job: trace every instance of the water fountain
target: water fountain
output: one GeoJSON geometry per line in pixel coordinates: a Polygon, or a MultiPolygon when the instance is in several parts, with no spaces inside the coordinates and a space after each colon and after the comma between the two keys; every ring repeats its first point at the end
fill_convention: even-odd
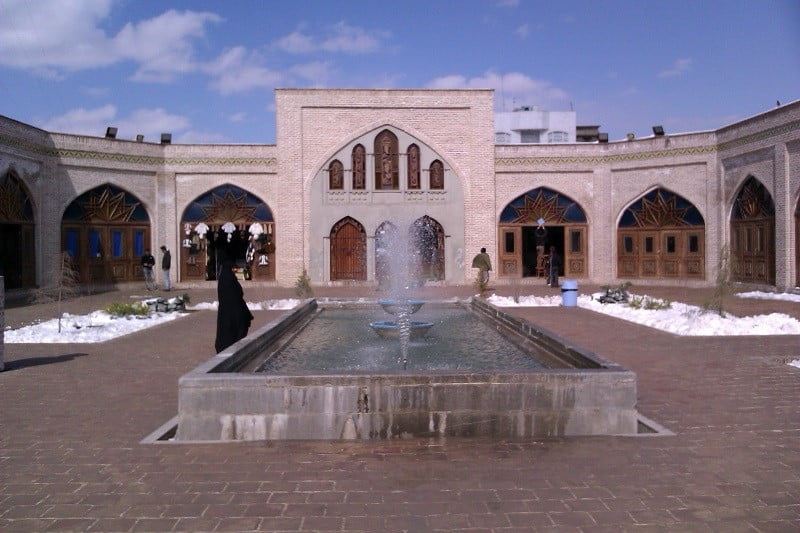
{"type": "Polygon", "coordinates": [[[381,240],[390,250],[388,297],[377,302],[383,311],[396,317],[396,321],[375,321],[368,318],[378,307],[375,302],[308,300],[182,377],[179,383],[179,414],[176,438],[177,442],[289,439],[376,439],[467,436],[484,436],[500,438],[616,434],[636,434],[638,422],[635,374],[530,323],[524,322],[476,297],[468,301],[431,302],[410,298],[416,285],[414,243],[400,232],[381,240]],[[410,319],[417,312],[428,321],[410,319]],[[399,340],[399,347],[383,337],[399,340]]]}

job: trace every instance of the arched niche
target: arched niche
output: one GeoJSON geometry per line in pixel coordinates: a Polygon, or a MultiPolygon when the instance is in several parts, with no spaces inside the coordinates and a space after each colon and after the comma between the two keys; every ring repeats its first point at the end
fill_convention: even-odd
{"type": "Polygon", "coordinates": [[[617,228],[618,264],[618,278],[704,279],[705,274],[705,222],[699,210],[690,202],[678,194],[663,188],[656,188],[636,199],[623,212],[617,228]]]}
{"type": "Polygon", "coordinates": [[[363,225],[351,217],[345,217],[336,223],[330,230],[330,263],[331,267],[330,280],[335,281],[345,280],[352,281],[362,281],[367,279],[366,244],[366,233],[363,225]]]}
{"type": "Polygon", "coordinates": [[[272,212],[266,203],[253,194],[235,185],[224,184],[204,193],[188,204],[183,213],[181,220],[182,235],[180,259],[181,280],[217,280],[218,270],[224,260],[229,259],[235,263],[240,278],[244,280],[275,280],[275,224],[272,212]]]}
{"type": "Polygon", "coordinates": [[[560,275],[579,278],[588,275],[588,224],[584,209],[573,199],[554,190],[544,187],[539,187],[522,194],[507,204],[501,212],[498,229],[499,257],[498,276],[511,278],[544,276],[544,266],[550,247],[554,246],[563,259],[560,275]]]}
{"type": "Polygon", "coordinates": [[[775,284],[775,207],[771,194],[759,180],[749,175],[740,188],[733,202],[730,224],[730,251],[733,280],[741,282],[775,284]]]}
{"type": "Polygon", "coordinates": [[[81,282],[87,284],[102,284],[143,280],[141,257],[150,248],[151,234],[150,218],[142,202],[134,195],[114,185],[104,184],[83,193],[70,203],[63,213],[61,223],[62,249],[69,254],[79,274],[81,282]]]}
{"type": "Polygon", "coordinates": [[[0,276],[4,276],[6,290],[35,287],[35,222],[33,206],[29,192],[25,185],[11,170],[0,176],[0,276]]]}

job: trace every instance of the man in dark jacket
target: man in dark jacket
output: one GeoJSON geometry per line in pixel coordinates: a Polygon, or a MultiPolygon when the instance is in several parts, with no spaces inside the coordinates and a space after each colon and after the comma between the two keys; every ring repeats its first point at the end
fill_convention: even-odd
{"type": "Polygon", "coordinates": [[[171,291],[170,271],[171,265],[171,253],[163,244],[160,248],[163,254],[162,261],[162,270],[164,278],[164,291],[171,291]]]}
{"type": "Polygon", "coordinates": [[[153,270],[155,263],[155,258],[151,254],[149,249],[145,249],[144,255],[142,255],[141,260],[146,290],[156,290],[156,285],[153,270]]]}

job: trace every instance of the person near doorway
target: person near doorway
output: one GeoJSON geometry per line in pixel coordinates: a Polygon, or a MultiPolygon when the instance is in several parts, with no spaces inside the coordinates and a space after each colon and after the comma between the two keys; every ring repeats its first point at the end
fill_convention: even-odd
{"type": "Polygon", "coordinates": [[[475,256],[472,261],[472,268],[478,268],[480,272],[480,279],[482,283],[487,284],[489,279],[489,272],[492,270],[490,256],[486,252],[486,248],[481,248],[480,253],[475,256]]]}
{"type": "Polygon", "coordinates": [[[166,246],[162,245],[160,248],[163,254],[162,259],[162,269],[164,280],[164,291],[171,291],[170,271],[171,265],[171,254],[166,246]]]}
{"type": "Polygon", "coordinates": [[[219,353],[240,340],[246,337],[253,318],[244,299],[242,286],[237,279],[234,271],[235,267],[233,260],[225,259],[222,264],[218,278],[218,309],[215,345],[216,352],[219,353]]]}
{"type": "Polygon", "coordinates": [[[561,266],[561,258],[557,251],[555,246],[550,246],[549,262],[549,266],[548,285],[551,287],[558,287],[559,270],[561,266]]]}
{"type": "Polygon", "coordinates": [[[151,254],[149,249],[145,249],[145,251],[141,258],[141,262],[145,283],[146,290],[156,290],[156,284],[153,270],[155,263],[155,259],[151,254]]]}

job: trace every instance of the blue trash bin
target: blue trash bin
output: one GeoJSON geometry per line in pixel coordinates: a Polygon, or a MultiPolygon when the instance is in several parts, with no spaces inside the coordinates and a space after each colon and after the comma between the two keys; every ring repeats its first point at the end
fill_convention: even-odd
{"type": "Polygon", "coordinates": [[[577,307],[578,283],[576,280],[565,279],[562,284],[561,288],[562,294],[562,305],[566,307],[577,307]]]}

